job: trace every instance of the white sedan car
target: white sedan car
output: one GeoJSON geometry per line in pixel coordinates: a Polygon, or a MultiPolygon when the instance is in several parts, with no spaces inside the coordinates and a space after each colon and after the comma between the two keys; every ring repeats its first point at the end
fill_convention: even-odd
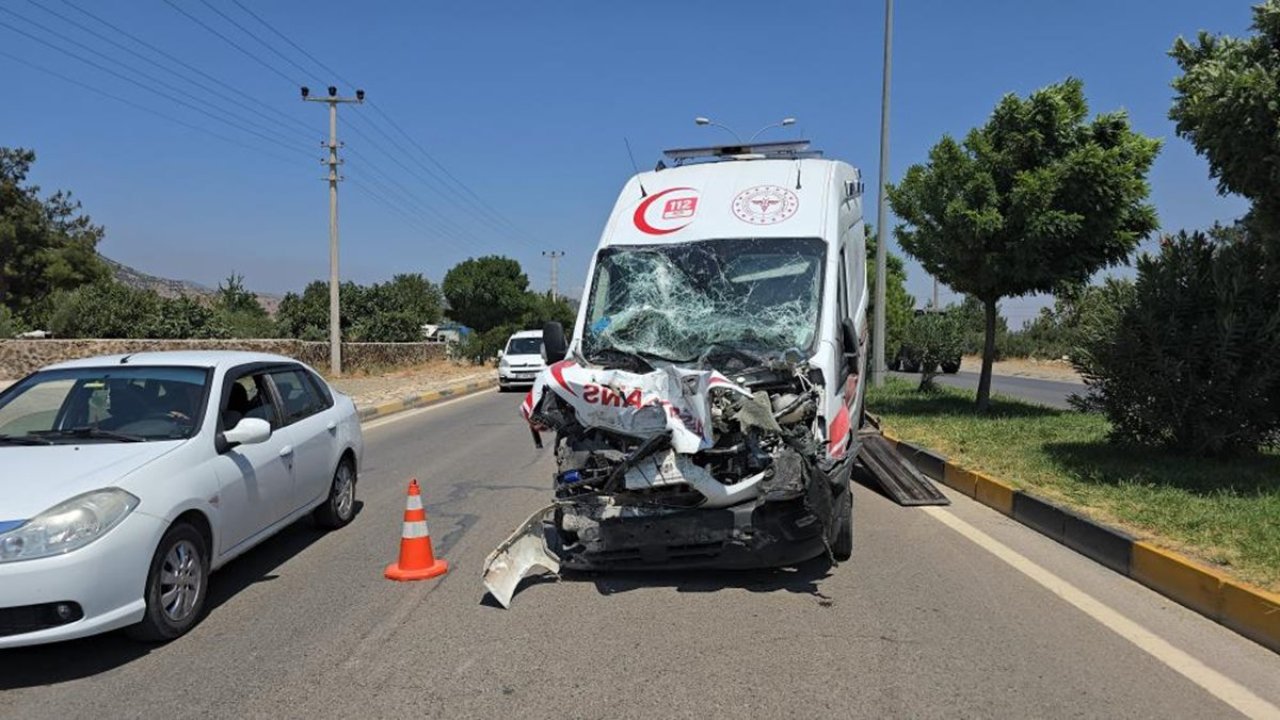
{"type": "Polygon", "coordinates": [[[308,513],[322,526],[337,529],[354,518],[356,477],[362,461],[363,439],[354,404],[306,366],[283,356],[235,352],[165,352],[91,358],[49,366],[0,392],[0,648],[59,641],[126,627],[138,639],[167,640],[183,634],[198,621],[208,594],[209,573],[308,513]]]}

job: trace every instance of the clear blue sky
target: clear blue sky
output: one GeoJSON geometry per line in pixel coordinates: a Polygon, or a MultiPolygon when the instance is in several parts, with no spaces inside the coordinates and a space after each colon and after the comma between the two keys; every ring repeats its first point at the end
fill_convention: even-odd
{"type": "MultiPolygon", "coordinates": [[[[746,133],[786,115],[798,117],[797,127],[767,135],[779,139],[804,134],[829,155],[860,166],[868,179],[867,216],[875,217],[883,4],[878,0],[831,2],[640,3],[298,2],[241,0],[254,12],[333,70],[365,89],[376,107],[342,107],[339,132],[348,149],[341,203],[343,276],[363,283],[400,272],[421,272],[438,281],[449,267],[468,256],[498,252],[518,258],[537,287],[546,287],[550,268],[541,250],[563,250],[561,291],[579,293],[590,254],[620,186],[632,172],[622,139],[629,137],[640,167],[651,168],[666,147],[722,141],[729,135],[691,122],[703,114],[746,133]],[[440,164],[435,166],[387,122],[390,117],[440,164]],[[442,175],[441,166],[483,199],[486,209],[442,175]]],[[[187,83],[40,9],[47,8],[153,58],[153,53],[59,0],[3,0],[0,20],[133,78],[123,61],[186,92],[163,91],[217,116],[229,112],[255,121],[270,141],[226,125],[0,26],[0,50],[106,92],[261,149],[249,149],[156,116],[0,56],[6,99],[0,111],[0,143],[35,148],[39,156],[33,179],[47,190],[70,188],[107,232],[103,253],[147,272],[213,285],[234,270],[254,289],[281,293],[327,275],[327,203],[319,143],[327,132],[325,106],[298,100],[299,82],[320,93],[334,78],[229,0],[171,0],[178,6],[266,61],[266,68],[160,0],[70,1],[236,89],[235,94],[165,59],[159,61],[193,78],[187,83]],[[302,67],[295,67],[214,12],[211,5],[302,67]],[[16,18],[16,14],[56,31],[59,39],[16,18]],[[235,97],[266,119],[220,97],[235,97]],[[70,44],[70,38],[103,54],[107,59],[70,44]]],[[[1045,0],[901,1],[896,2],[890,176],[895,179],[945,133],[960,134],[984,120],[1001,94],[1026,92],[1071,75],[1083,78],[1093,112],[1127,109],[1137,129],[1166,141],[1150,180],[1164,229],[1203,227],[1241,215],[1244,202],[1217,196],[1204,161],[1174,134],[1167,115],[1176,68],[1166,53],[1176,36],[1204,29],[1241,35],[1248,28],[1249,3],[1239,0],[1080,0],[1064,4],[1045,0]]],[[[1015,325],[1033,313],[1039,300],[1006,302],[1004,312],[1015,325]]],[[[911,262],[909,289],[923,302],[931,281],[911,262]]]]}

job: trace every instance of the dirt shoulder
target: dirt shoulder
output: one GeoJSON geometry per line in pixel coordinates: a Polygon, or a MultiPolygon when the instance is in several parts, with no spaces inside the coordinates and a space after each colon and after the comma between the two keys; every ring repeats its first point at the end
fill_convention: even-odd
{"type": "MultiPolygon", "coordinates": [[[[993,366],[993,374],[997,375],[1021,377],[1062,382],[1083,383],[1083,379],[1068,362],[1060,360],[1010,359],[996,362],[993,366]]],[[[965,356],[962,360],[961,370],[965,372],[981,372],[981,356],[965,356]]]]}
{"type": "Polygon", "coordinates": [[[495,368],[465,364],[460,364],[445,360],[440,360],[408,368],[402,368],[379,373],[359,374],[330,379],[331,384],[340,391],[351,396],[358,407],[373,407],[380,404],[428,392],[459,383],[494,377],[496,373],[495,368]]]}

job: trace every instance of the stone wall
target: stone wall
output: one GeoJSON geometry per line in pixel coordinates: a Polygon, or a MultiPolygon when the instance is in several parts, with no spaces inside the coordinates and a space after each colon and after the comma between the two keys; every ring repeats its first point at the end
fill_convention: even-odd
{"type": "MultiPolygon", "coordinates": [[[[328,369],[329,347],[327,342],[310,342],[293,340],[170,340],[125,339],[115,340],[69,339],[33,339],[29,340],[0,340],[0,379],[17,379],[43,366],[58,362],[99,355],[174,350],[241,350],[285,355],[306,363],[323,372],[328,369]]],[[[445,357],[445,345],[441,343],[343,343],[343,368],[346,373],[416,365],[445,357]]]]}

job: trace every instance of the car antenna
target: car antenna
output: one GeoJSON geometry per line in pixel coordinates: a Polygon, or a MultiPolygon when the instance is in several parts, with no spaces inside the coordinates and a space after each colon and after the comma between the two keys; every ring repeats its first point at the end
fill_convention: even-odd
{"type": "Polygon", "coordinates": [[[128,364],[128,362],[134,353],[130,353],[121,358],[119,364],[123,365],[128,364]]]}
{"type": "Polygon", "coordinates": [[[647,197],[647,193],[644,188],[642,182],[638,178],[640,173],[629,143],[629,139],[624,136],[624,142],[634,170],[636,174],[641,193],[641,197],[647,197]]]}

